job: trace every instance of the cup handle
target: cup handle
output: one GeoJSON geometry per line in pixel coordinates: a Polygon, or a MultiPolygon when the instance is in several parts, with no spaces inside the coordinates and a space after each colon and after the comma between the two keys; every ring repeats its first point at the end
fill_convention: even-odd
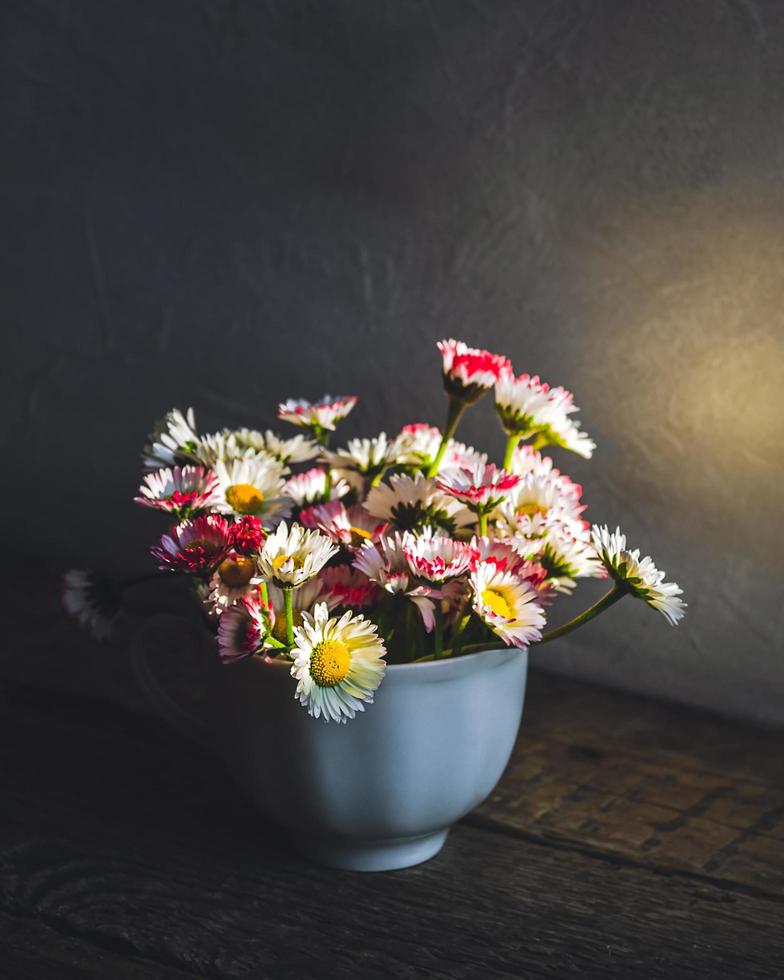
{"type": "Polygon", "coordinates": [[[205,720],[174,698],[161,684],[150,659],[151,649],[162,647],[161,634],[172,633],[177,643],[187,642],[200,658],[206,653],[204,628],[185,618],[169,614],[159,614],[147,620],[132,634],[129,645],[130,661],[134,676],[140,690],[156,713],[181,734],[205,746],[209,745],[208,728],[205,720]]]}

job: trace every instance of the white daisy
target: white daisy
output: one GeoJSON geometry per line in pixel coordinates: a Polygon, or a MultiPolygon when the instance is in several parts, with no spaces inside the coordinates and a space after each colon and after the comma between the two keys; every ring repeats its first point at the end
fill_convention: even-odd
{"type": "Polygon", "coordinates": [[[361,547],[366,541],[377,541],[386,529],[387,524],[374,517],[361,505],[355,505],[348,508],[339,500],[332,500],[325,503],[306,508],[299,513],[299,520],[304,526],[319,530],[333,541],[351,550],[361,547]]]}
{"type": "Polygon", "coordinates": [[[435,480],[426,478],[420,473],[413,477],[403,474],[391,475],[389,484],[381,483],[370,490],[364,505],[371,514],[394,525],[401,530],[415,530],[428,525],[445,530],[448,534],[453,534],[462,527],[470,526],[474,521],[473,514],[458,501],[438,488],[435,480]]]}
{"type": "Polygon", "coordinates": [[[259,556],[259,566],[263,575],[281,588],[296,588],[315,576],[332,556],[339,550],[325,535],[313,530],[307,530],[298,524],[293,524],[289,528],[284,521],[265,541],[259,556]]]}
{"type": "Polygon", "coordinates": [[[557,475],[536,475],[532,473],[520,480],[493,515],[498,522],[502,533],[509,536],[520,535],[530,538],[542,537],[552,523],[564,519],[578,521],[586,506],[580,502],[581,485],[561,481],[557,475]]]}
{"type": "Polygon", "coordinates": [[[568,594],[574,589],[578,578],[591,577],[601,578],[606,574],[593,546],[583,531],[581,522],[558,521],[549,528],[547,534],[534,554],[529,556],[533,558],[543,566],[547,574],[546,584],[555,591],[568,594]]]}
{"type": "Polygon", "coordinates": [[[83,630],[97,640],[106,640],[112,636],[120,610],[121,592],[114,582],[89,570],[72,569],[65,572],[62,579],[62,603],[67,613],[77,620],[83,630]]]}
{"type": "Polygon", "coordinates": [[[348,611],[339,619],[331,619],[326,604],[320,602],[315,609],[314,615],[304,614],[302,626],[295,629],[294,663],[290,672],[298,682],[295,696],[314,718],[322,717],[326,721],[345,722],[373,701],[373,696],[384,677],[386,650],[374,624],[348,611]]]}
{"type": "Polygon", "coordinates": [[[425,469],[429,466],[437,454],[442,438],[442,434],[439,428],[423,423],[405,425],[394,441],[397,464],[414,466],[425,469]]]}
{"type": "Polygon", "coordinates": [[[214,473],[200,466],[165,468],[147,475],[139,489],[139,496],[133,499],[138,504],[167,512],[185,516],[197,511],[211,509],[217,478],[214,473]]]}
{"type": "Polygon", "coordinates": [[[147,470],[154,470],[195,459],[193,451],[198,439],[195,427],[195,416],[192,408],[188,408],[184,415],[179,409],[173,408],[161,419],[156,422],[148,443],[143,450],[143,464],[147,470]]]}
{"type": "Polygon", "coordinates": [[[537,446],[556,445],[588,458],[592,455],[595,445],[592,441],[569,416],[578,411],[571,393],[562,387],[552,388],[538,377],[524,374],[519,376],[505,375],[500,377],[495,387],[496,409],[506,432],[511,436],[522,438],[536,437],[537,446]]]}
{"type": "Polygon", "coordinates": [[[382,432],[377,437],[350,439],[346,448],[335,451],[323,450],[321,458],[339,478],[347,480],[357,489],[361,489],[366,481],[372,481],[380,476],[390,466],[396,462],[398,451],[395,441],[390,442],[387,438],[386,433],[382,432]]]}
{"type": "Polygon", "coordinates": [[[265,453],[274,457],[284,464],[304,462],[315,458],[320,453],[320,448],[315,442],[304,435],[299,434],[289,439],[282,439],[270,430],[264,432],[246,428],[241,428],[232,432],[234,440],[239,447],[246,450],[251,450],[256,453],[265,453]]]}
{"type": "Polygon", "coordinates": [[[325,470],[318,466],[292,477],[283,485],[283,495],[289,498],[299,507],[307,507],[345,496],[351,489],[348,483],[342,479],[333,480],[325,470]]]}
{"type": "Polygon", "coordinates": [[[640,549],[627,550],[626,537],[618,528],[612,534],[607,526],[594,525],[592,529],[592,539],[599,557],[610,576],[624,589],[661,612],[671,625],[676,625],[685,613],[686,604],[680,597],[684,592],[675,582],[664,582],[665,571],[658,570],[651,557],[640,558],[640,549]]]}
{"type": "Polygon", "coordinates": [[[312,403],[302,399],[290,399],[286,402],[279,405],[277,415],[279,419],[287,421],[295,425],[310,428],[316,433],[320,431],[334,431],[336,424],[347,416],[356,404],[357,396],[338,396],[324,395],[322,399],[312,403]]]}
{"type": "Polygon", "coordinates": [[[479,617],[508,645],[525,647],[541,639],[541,630],[545,624],[545,615],[537,601],[538,593],[530,583],[518,579],[513,573],[499,570],[494,563],[480,562],[470,576],[473,607],[479,617]]]}
{"type": "Polygon", "coordinates": [[[444,386],[448,394],[465,401],[471,402],[475,401],[495,384],[501,376],[512,372],[511,362],[504,356],[491,353],[485,350],[468,347],[464,342],[450,339],[441,341],[437,345],[442,357],[442,373],[444,386]]]}
{"type": "Polygon", "coordinates": [[[436,585],[441,584],[465,573],[471,563],[472,551],[466,543],[460,542],[442,534],[434,533],[432,528],[426,527],[422,533],[416,536],[408,532],[403,537],[403,551],[412,574],[416,577],[436,585]]]}
{"type": "Polygon", "coordinates": [[[249,457],[225,462],[219,459],[214,467],[218,482],[215,492],[215,511],[228,514],[253,515],[259,517],[267,527],[273,527],[290,513],[292,503],[282,495],[284,483],[282,464],[267,457],[249,457]]]}

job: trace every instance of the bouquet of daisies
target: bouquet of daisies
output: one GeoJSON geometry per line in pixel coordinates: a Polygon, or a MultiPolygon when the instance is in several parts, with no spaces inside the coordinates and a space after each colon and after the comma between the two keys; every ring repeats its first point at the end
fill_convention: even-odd
{"type": "MultiPolygon", "coordinates": [[[[557,469],[542,450],[555,445],[590,459],[595,445],[580,428],[572,393],[527,374],[516,375],[508,358],[447,339],[439,344],[448,409],[443,431],[426,423],[407,424],[398,435],[349,440],[343,448],[331,448],[332,434],[357,403],[355,396],[325,397],[318,401],[291,400],[279,406],[277,417],[301,430],[291,438],[246,428],[199,435],[193,411],[172,410],[156,426],[142,457],[147,473],[135,499],[142,506],[162,511],[174,522],[150,550],[160,569],[186,577],[216,635],[219,658],[228,666],[251,656],[290,667],[293,695],[316,717],[343,723],[372,702],[388,663],[435,660],[510,646],[524,648],[569,633],[626,595],[638,596],[676,625],[685,607],[678,585],[666,581],[651,559],[627,547],[625,535],[583,521],[582,487],[557,469]],[[463,414],[491,389],[507,442],[502,466],[454,438],[463,414]],[[584,577],[610,578],[607,595],[565,625],[545,632],[548,608],[559,594],[569,594],[584,577]]],[[[106,626],[97,606],[97,583],[85,572],[70,572],[65,584],[66,607],[96,630],[106,626]]]]}

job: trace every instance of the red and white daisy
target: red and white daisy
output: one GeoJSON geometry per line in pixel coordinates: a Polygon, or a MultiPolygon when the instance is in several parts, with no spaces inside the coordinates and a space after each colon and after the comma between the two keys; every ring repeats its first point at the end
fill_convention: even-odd
{"type": "Polygon", "coordinates": [[[415,536],[407,532],[403,539],[403,551],[413,576],[435,585],[439,585],[463,574],[467,571],[471,562],[472,553],[470,547],[465,543],[454,540],[444,535],[433,533],[432,528],[426,528],[422,534],[415,536]]]}
{"type": "Polygon", "coordinates": [[[398,464],[426,469],[434,459],[440,446],[442,434],[438,428],[425,423],[415,423],[404,426],[395,439],[396,460],[398,464]]]}
{"type": "Polygon", "coordinates": [[[327,471],[319,467],[314,467],[287,480],[283,487],[282,494],[293,501],[297,507],[308,507],[345,496],[351,489],[349,485],[345,480],[337,479],[331,479],[327,471]]]}
{"type": "Polygon", "coordinates": [[[291,501],[283,496],[283,464],[266,456],[262,457],[253,456],[226,462],[219,460],[215,465],[217,480],[214,507],[219,513],[256,516],[268,527],[274,527],[291,513],[291,501]]]}
{"type": "Polygon", "coordinates": [[[368,541],[376,542],[385,531],[388,524],[371,515],[361,504],[346,508],[341,500],[333,500],[326,503],[307,508],[300,512],[299,521],[306,527],[317,529],[327,536],[333,541],[352,551],[368,541]]]}
{"type": "Polygon", "coordinates": [[[469,546],[471,551],[471,569],[475,570],[480,563],[492,564],[500,571],[512,572],[516,577],[534,582],[541,582],[545,576],[544,570],[538,564],[523,557],[513,546],[509,541],[494,539],[487,536],[475,536],[471,541],[469,546]]]}
{"type": "Polygon", "coordinates": [[[348,565],[341,565],[324,568],[318,578],[322,588],[321,597],[331,611],[339,607],[350,608],[359,608],[370,607],[378,600],[380,593],[379,586],[357,569],[348,565]]]}
{"type": "Polygon", "coordinates": [[[214,494],[218,480],[213,472],[200,466],[165,468],[147,475],[139,489],[139,495],[133,499],[138,504],[185,517],[194,512],[210,509],[214,501],[214,494]]]}
{"type": "Polygon", "coordinates": [[[336,425],[350,413],[357,401],[357,396],[336,396],[326,395],[318,401],[312,402],[302,399],[291,399],[279,405],[277,417],[298,426],[310,428],[315,432],[324,431],[334,431],[336,425]]]}
{"type": "Polygon", "coordinates": [[[480,463],[470,468],[464,467],[453,469],[437,479],[437,486],[446,493],[462,502],[475,513],[485,513],[499,505],[521,480],[519,476],[509,473],[493,464],[480,463]]]}
{"type": "Polygon", "coordinates": [[[626,536],[617,528],[612,534],[607,526],[594,525],[592,529],[592,540],[603,566],[616,583],[622,588],[662,613],[671,625],[676,625],[685,614],[686,604],[681,598],[682,590],[675,582],[664,582],[665,571],[658,570],[651,557],[640,558],[640,549],[627,549],[626,536]]]}
{"type": "Polygon", "coordinates": [[[142,456],[145,469],[152,470],[194,460],[193,451],[198,440],[195,425],[195,415],[192,408],[188,408],[184,415],[178,408],[173,408],[161,419],[156,422],[148,443],[144,448],[142,456]]]}
{"type": "Polygon", "coordinates": [[[579,522],[586,507],[580,500],[582,489],[580,485],[560,478],[557,470],[546,476],[529,475],[520,479],[519,483],[513,488],[494,516],[498,522],[501,533],[509,536],[520,535],[529,538],[538,538],[544,535],[548,527],[555,522],[567,520],[579,522]]]}
{"type": "Polygon", "coordinates": [[[512,372],[512,365],[508,358],[480,349],[471,348],[461,341],[450,339],[439,342],[437,346],[442,356],[442,370],[444,386],[448,394],[461,400],[469,402],[475,401],[488,390],[494,386],[500,377],[512,372]]]}
{"type": "Polygon", "coordinates": [[[428,479],[418,472],[414,477],[403,474],[392,475],[388,484],[383,482],[371,489],[364,504],[369,513],[401,530],[417,530],[429,525],[453,534],[458,530],[474,523],[474,516],[462,503],[439,489],[434,479],[428,479]]]}
{"type": "Polygon", "coordinates": [[[412,586],[410,567],[404,551],[404,538],[399,532],[381,538],[377,543],[366,542],[356,553],[352,565],[383,590],[390,594],[403,596],[414,603],[418,610],[427,631],[432,631],[435,621],[435,607],[434,598],[439,598],[440,592],[427,586],[412,586]]]}
{"type": "Polygon", "coordinates": [[[264,638],[267,634],[267,621],[266,612],[257,595],[253,594],[241,598],[222,614],[219,621],[217,637],[219,656],[223,664],[231,664],[261,652],[264,638]]]}
{"type": "Polygon", "coordinates": [[[151,548],[151,554],[158,561],[160,569],[196,575],[210,573],[227,554],[231,546],[230,525],[224,518],[216,514],[203,514],[191,519],[183,521],[161,537],[158,543],[151,548]]]}
{"type": "Polygon", "coordinates": [[[490,563],[480,563],[470,575],[473,607],[479,617],[508,645],[523,648],[541,639],[541,631],[545,624],[545,614],[538,600],[538,593],[530,583],[519,579],[510,572],[499,571],[495,565],[490,563]]]}

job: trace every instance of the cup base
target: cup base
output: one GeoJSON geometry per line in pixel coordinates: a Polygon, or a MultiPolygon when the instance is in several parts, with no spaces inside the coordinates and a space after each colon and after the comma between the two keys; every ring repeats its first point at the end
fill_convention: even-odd
{"type": "Polygon", "coordinates": [[[407,868],[424,862],[435,856],[442,848],[449,832],[448,828],[433,833],[412,837],[369,839],[324,838],[311,836],[293,836],[290,842],[297,852],[318,864],[337,869],[364,872],[376,872],[407,868]]]}

